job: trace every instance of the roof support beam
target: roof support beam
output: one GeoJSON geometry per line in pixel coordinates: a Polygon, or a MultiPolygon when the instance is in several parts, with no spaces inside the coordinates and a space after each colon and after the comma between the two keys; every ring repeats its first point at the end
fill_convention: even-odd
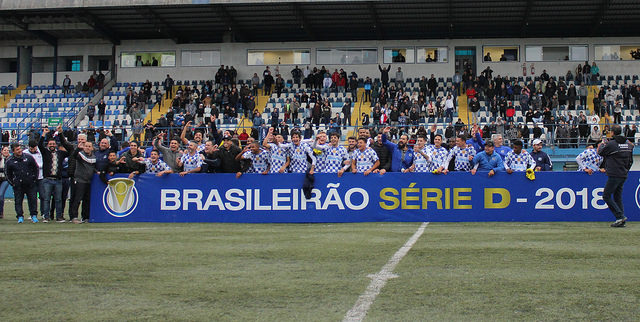
{"type": "Polygon", "coordinates": [[[521,37],[525,37],[526,34],[528,30],[529,23],[530,13],[533,7],[533,0],[527,0],[524,10],[523,15],[522,22],[520,30],[521,37]]]}
{"type": "Polygon", "coordinates": [[[106,27],[107,25],[94,15],[84,9],[74,12],[76,18],[82,21],[91,27],[95,32],[99,34],[104,38],[108,40],[115,45],[120,45],[121,41],[119,36],[114,32],[106,27]]]}
{"type": "Polygon", "coordinates": [[[453,26],[454,28],[453,21],[453,17],[452,0],[449,0],[447,4],[447,10],[448,30],[448,38],[451,39],[453,38],[453,26]]]}
{"type": "Polygon", "coordinates": [[[291,6],[298,23],[301,27],[311,39],[312,40],[316,40],[317,38],[315,33],[312,28],[311,28],[307,22],[306,16],[303,9],[302,9],[298,3],[292,3],[291,6]]]}
{"type": "Polygon", "coordinates": [[[136,11],[140,14],[152,24],[157,28],[158,32],[166,36],[177,44],[180,43],[180,39],[178,35],[174,32],[172,27],[154,11],[150,8],[136,8],[136,11]]]}
{"type": "Polygon", "coordinates": [[[14,16],[12,17],[5,17],[4,20],[9,23],[14,25],[20,29],[33,35],[44,41],[50,45],[56,47],[58,44],[58,39],[46,32],[41,30],[30,30],[28,24],[24,22],[20,19],[14,16]]]}
{"type": "Polygon", "coordinates": [[[228,30],[231,31],[236,41],[247,41],[248,39],[244,31],[240,28],[238,24],[230,13],[224,5],[218,5],[212,7],[214,13],[218,15],[218,16],[225,24],[228,30]]]}
{"type": "Polygon", "coordinates": [[[367,2],[367,8],[369,12],[377,38],[380,40],[384,39],[384,34],[380,25],[378,16],[377,11],[373,2],[367,2]]]}
{"type": "Polygon", "coordinates": [[[600,6],[599,7],[591,22],[591,27],[589,32],[589,36],[593,36],[598,32],[603,21],[602,21],[610,5],[611,0],[601,0],[600,6]]]}

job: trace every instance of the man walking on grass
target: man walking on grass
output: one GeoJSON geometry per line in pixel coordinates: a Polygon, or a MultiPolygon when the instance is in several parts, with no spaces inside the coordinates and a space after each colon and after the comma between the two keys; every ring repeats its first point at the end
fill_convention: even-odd
{"type": "Polygon", "coordinates": [[[616,220],[610,227],[625,227],[627,218],[624,215],[624,210],[622,200],[623,187],[630,169],[633,163],[633,158],[632,154],[634,145],[621,135],[622,131],[621,126],[616,124],[611,127],[614,136],[612,140],[600,143],[597,150],[599,155],[604,158],[604,166],[608,179],[605,185],[603,193],[603,198],[610,210],[615,215],[616,220]]]}

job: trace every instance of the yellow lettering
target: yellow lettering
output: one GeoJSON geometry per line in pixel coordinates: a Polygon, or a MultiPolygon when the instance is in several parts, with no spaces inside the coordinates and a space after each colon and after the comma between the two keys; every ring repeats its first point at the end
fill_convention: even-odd
{"type": "Polygon", "coordinates": [[[437,207],[437,209],[442,209],[442,192],[440,189],[436,188],[423,188],[422,191],[422,209],[428,209],[428,203],[431,202],[435,202],[437,207]],[[435,193],[435,196],[429,196],[430,193],[435,193]]]}
{"type": "Polygon", "coordinates": [[[510,203],[510,192],[503,188],[485,188],[484,192],[485,209],[502,209],[508,207],[510,203]],[[499,195],[501,199],[499,203],[494,203],[494,195],[499,195]]]}
{"type": "Polygon", "coordinates": [[[415,183],[411,183],[408,188],[403,188],[401,189],[402,197],[401,195],[402,204],[401,209],[420,209],[420,206],[417,204],[408,204],[408,201],[419,201],[419,194],[420,190],[419,188],[415,188],[413,187],[417,184],[415,183]],[[411,196],[407,195],[410,193],[417,193],[418,195],[411,196]]]}
{"type": "Polygon", "coordinates": [[[470,201],[472,196],[468,195],[460,195],[460,193],[470,192],[473,190],[470,188],[454,188],[453,191],[453,209],[472,209],[472,205],[468,204],[460,204],[461,201],[470,201]]]}
{"type": "Polygon", "coordinates": [[[398,196],[398,192],[396,189],[392,188],[385,188],[380,191],[380,198],[383,200],[392,202],[390,203],[392,204],[388,204],[384,202],[379,203],[381,208],[387,210],[395,210],[399,206],[399,202],[398,198],[394,197],[393,196],[397,196],[398,196]],[[389,195],[388,194],[388,193],[392,195],[394,195],[392,196],[389,195]]]}
{"type": "Polygon", "coordinates": [[[451,201],[450,188],[445,188],[445,209],[451,209],[451,201]]]}

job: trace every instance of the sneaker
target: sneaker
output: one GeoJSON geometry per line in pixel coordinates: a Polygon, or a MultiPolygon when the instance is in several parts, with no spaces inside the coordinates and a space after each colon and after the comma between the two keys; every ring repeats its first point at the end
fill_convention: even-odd
{"type": "Polygon", "coordinates": [[[59,218],[55,220],[57,221],[55,222],[60,223],[64,223],[67,221],[63,218],[59,218]]]}
{"type": "Polygon", "coordinates": [[[43,218],[41,221],[44,223],[48,223],[49,221],[49,219],[47,218],[43,218]]]}
{"type": "Polygon", "coordinates": [[[33,215],[35,216],[31,216],[31,219],[33,223],[38,223],[38,221],[37,216],[33,215]]]}
{"type": "Polygon", "coordinates": [[[20,224],[24,222],[24,217],[20,216],[22,217],[18,217],[18,224],[20,224]]]}
{"type": "Polygon", "coordinates": [[[71,221],[72,223],[76,224],[80,224],[83,222],[77,218],[73,218],[71,221]]]}
{"type": "Polygon", "coordinates": [[[611,227],[618,228],[624,227],[626,226],[626,222],[627,218],[625,217],[621,218],[623,219],[619,219],[615,221],[615,222],[611,224],[611,227]]]}
{"type": "Polygon", "coordinates": [[[83,218],[82,223],[89,223],[89,219],[84,219],[83,218]]]}

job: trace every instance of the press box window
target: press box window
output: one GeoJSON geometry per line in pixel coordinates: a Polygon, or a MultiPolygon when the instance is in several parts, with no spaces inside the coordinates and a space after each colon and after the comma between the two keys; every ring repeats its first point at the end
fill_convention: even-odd
{"type": "Polygon", "coordinates": [[[249,50],[247,54],[247,61],[249,66],[278,65],[306,65],[310,64],[310,50],[306,49],[301,50],[249,50]]]}
{"type": "Polygon", "coordinates": [[[121,67],[176,67],[175,56],[175,52],[146,52],[126,53],[122,52],[121,55],[121,67]]]}
{"type": "Polygon", "coordinates": [[[317,65],[338,65],[361,64],[378,64],[377,49],[366,49],[349,48],[345,49],[318,49],[316,52],[317,65]]]}
{"type": "Polygon", "coordinates": [[[448,60],[448,51],[447,47],[425,47],[421,48],[417,48],[417,63],[446,63],[448,60]]]}
{"type": "Polygon", "coordinates": [[[483,46],[483,62],[508,62],[519,61],[519,46],[483,46]]]}
{"type": "Polygon", "coordinates": [[[595,45],[595,60],[621,60],[625,61],[632,60],[640,60],[640,45],[595,45]]]}
{"type": "Polygon", "coordinates": [[[415,51],[413,47],[408,47],[406,48],[402,48],[384,49],[384,57],[383,61],[385,64],[398,63],[415,63],[415,51]]]}
{"type": "Polygon", "coordinates": [[[526,61],[584,61],[588,60],[588,46],[584,45],[579,45],[575,46],[526,46],[526,61]]]}

